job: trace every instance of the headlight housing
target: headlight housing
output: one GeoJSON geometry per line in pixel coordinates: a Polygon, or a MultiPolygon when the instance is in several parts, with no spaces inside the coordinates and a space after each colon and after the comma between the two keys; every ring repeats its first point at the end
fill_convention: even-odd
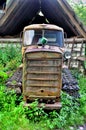
{"type": "Polygon", "coordinates": [[[64,53],[64,59],[67,60],[71,58],[71,52],[67,51],[65,52],[64,53]]]}

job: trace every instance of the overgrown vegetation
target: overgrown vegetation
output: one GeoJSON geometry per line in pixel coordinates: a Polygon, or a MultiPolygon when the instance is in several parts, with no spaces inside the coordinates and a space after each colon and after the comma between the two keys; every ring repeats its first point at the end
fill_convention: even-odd
{"type": "Polygon", "coordinates": [[[82,22],[86,25],[86,1],[85,4],[82,2],[82,0],[77,1],[79,2],[72,0],[67,0],[70,4],[72,8],[73,8],[75,12],[82,22]]]}
{"type": "Polygon", "coordinates": [[[9,45],[10,44],[7,45],[0,49],[0,70],[6,71],[10,70],[11,71],[16,69],[19,65],[20,63],[21,65],[21,56],[22,58],[21,53],[20,47],[16,45],[17,46],[15,46],[11,44],[9,45]]]}
{"type": "Polygon", "coordinates": [[[5,85],[5,82],[9,76],[9,72],[15,70],[21,63],[21,51],[19,47],[9,46],[9,47],[7,46],[0,50],[0,129],[3,130],[52,130],[59,129],[70,130],[70,127],[73,127],[74,130],[78,130],[78,126],[83,125],[86,121],[86,84],[85,86],[86,81],[86,77],[79,75],[79,73],[77,72],[79,84],[80,86],[80,92],[81,98],[76,100],[68,95],[62,92],[61,97],[62,104],[62,108],[59,113],[55,111],[47,112],[47,113],[42,109],[44,108],[38,108],[38,102],[36,101],[32,103],[30,108],[24,107],[23,99],[22,101],[21,99],[19,104],[16,103],[16,102],[18,98],[13,91],[7,91],[7,89],[5,85]],[[16,65],[14,65],[13,60],[16,61],[16,65]]]}

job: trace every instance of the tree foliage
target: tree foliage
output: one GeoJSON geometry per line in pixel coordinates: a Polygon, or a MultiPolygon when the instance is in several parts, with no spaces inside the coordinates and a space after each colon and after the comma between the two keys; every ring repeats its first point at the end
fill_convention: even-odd
{"type": "Polygon", "coordinates": [[[69,3],[74,10],[77,15],[84,24],[86,25],[86,4],[81,1],[83,0],[79,0],[77,3],[75,0],[75,2],[72,0],[68,0],[69,3]]]}

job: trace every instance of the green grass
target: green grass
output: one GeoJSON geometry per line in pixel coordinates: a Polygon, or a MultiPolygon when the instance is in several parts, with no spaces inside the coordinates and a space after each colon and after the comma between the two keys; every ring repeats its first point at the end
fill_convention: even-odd
{"type": "Polygon", "coordinates": [[[23,129],[28,130],[53,130],[56,128],[63,129],[64,127],[64,130],[68,129],[70,130],[70,126],[73,126],[75,130],[77,130],[77,126],[82,125],[86,122],[86,89],[84,85],[85,85],[86,77],[82,77],[81,79],[80,77],[79,83],[81,87],[80,91],[81,97],[81,98],[76,101],[74,101],[74,99],[68,95],[62,92],[61,101],[62,99],[62,108],[60,111],[60,113],[58,113],[55,111],[53,111],[49,113],[45,113],[43,109],[37,107],[38,102],[36,100],[35,102],[31,104],[31,108],[30,109],[26,108],[23,107],[23,102],[19,102],[21,103],[18,105],[16,103],[16,99],[17,99],[16,95],[12,92],[8,93],[8,91],[7,93],[4,86],[0,86],[0,129],[7,130],[19,130],[23,129]]]}
{"type": "Polygon", "coordinates": [[[57,111],[52,111],[47,113],[42,109],[44,108],[39,108],[37,107],[38,103],[37,101],[31,104],[31,108],[24,107],[22,99],[19,104],[16,103],[17,99],[19,100],[15,93],[12,91],[7,91],[5,84],[5,82],[9,76],[10,71],[13,72],[21,63],[21,53],[20,48],[16,48],[12,46],[13,47],[7,47],[3,49],[5,50],[0,51],[0,93],[0,129],[3,130],[52,130],[59,129],[70,130],[70,126],[71,126],[75,129],[73,130],[77,130],[79,125],[84,125],[82,124],[86,123],[86,77],[82,75],[77,72],[75,76],[78,80],[80,88],[80,95],[81,95],[80,99],[78,99],[76,100],[65,93],[62,92],[61,97],[62,107],[59,113],[55,112],[57,111]],[[13,61],[15,61],[16,65],[13,64],[13,61]],[[1,58],[4,57],[6,58],[1,58]],[[12,51],[13,49],[13,53],[12,51]],[[5,56],[2,56],[3,55],[5,56]]]}
{"type": "Polygon", "coordinates": [[[15,93],[11,91],[12,92],[8,92],[6,89],[6,87],[2,86],[0,86],[0,129],[3,130],[17,130],[21,128],[21,130],[29,130],[28,127],[28,125],[27,125],[29,122],[26,117],[25,114],[23,105],[22,101],[19,105],[16,105],[16,97],[15,93]]]}

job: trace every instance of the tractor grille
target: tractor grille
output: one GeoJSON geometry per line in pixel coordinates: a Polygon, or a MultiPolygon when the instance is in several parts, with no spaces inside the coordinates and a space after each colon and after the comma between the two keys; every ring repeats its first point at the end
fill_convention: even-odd
{"type": "Polygon", "coordinates": [[[53,98],[60,97],[60,93],[62,84],[61,71],[62,73],[62,59],[61,54],[54,53],[48,52],[36,52],[34,53],[30,53],[26,54],[24,64],[24,70],[23,70],[24,72],[23,77],[24,80],[23,85],[23,90],[24,94],[30,98],[37,98],[35,97],[40,98],[38,97],[45,98],[53,98]]]}

